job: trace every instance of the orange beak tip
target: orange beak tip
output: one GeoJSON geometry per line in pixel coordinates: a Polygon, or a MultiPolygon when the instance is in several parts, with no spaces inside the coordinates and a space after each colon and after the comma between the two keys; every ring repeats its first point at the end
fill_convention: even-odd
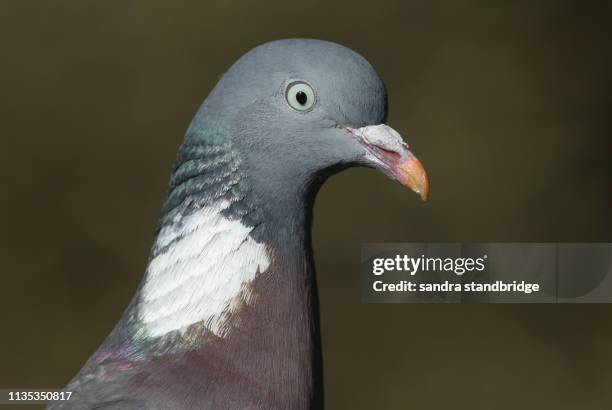
{"type": "Polygon", "coordinates": [[[400,175],[401,175],[400,182],[411,189],[419,195],[424,202],[428,199],[430,190],[429,178],[422,164],[412,153],[399,167],[400,175]]]}

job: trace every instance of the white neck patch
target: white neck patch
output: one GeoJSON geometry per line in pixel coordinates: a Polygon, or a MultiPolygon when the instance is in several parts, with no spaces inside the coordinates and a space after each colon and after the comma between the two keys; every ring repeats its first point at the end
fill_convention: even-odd
{"type": "MultiPolygon", "coordinates": [[[[255,242],[250,236],[252,228],[245,226],[239,221],[226,218],[220,213],[229,206],[229,202],[222,202],[183,218],[180,223],[163,228],[156,239],[156,246],[160,247],[169,246],[164,252],[158,254],[150,261],[146,273],[139,308],[139,316],[148,335],[152,337],[161,336],[171,331],[178,330],[183,332],[192,324],[202,322],[213,333],[222,337],[227,329],[224,325],[224,320],[236,305],[235,301],[255,277],[257,272],[264,272],[269,266],[270,262],[264,244],[255,242]]],[[[241,295],[248,298],[248,291],[241,295]]]]}

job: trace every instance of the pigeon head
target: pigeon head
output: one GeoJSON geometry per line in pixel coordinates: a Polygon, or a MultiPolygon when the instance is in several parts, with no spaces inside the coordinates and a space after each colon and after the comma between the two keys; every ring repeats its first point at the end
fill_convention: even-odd
{"type": "Polygon", "coordinates": [[[309,186],[317,186],[329,175],[351,166],[365,166],[375,168],[412,189],[425,200],[428,194],[428,179],[423,167],[396,131],[384,124],[387,114],[387,93],[383,82],[371,65],[357,53],[338,44],[317,40],[293,39],[270,42],[255,48],[240,58],[222,77],[197,114],[190,129],[194,131],[208,128],[215,118],[221,118],[230,130],[224,133],[243,159],[248,174],[257,186],[256,192],[278,200],[292,192],[306,192],[309,186]]]}

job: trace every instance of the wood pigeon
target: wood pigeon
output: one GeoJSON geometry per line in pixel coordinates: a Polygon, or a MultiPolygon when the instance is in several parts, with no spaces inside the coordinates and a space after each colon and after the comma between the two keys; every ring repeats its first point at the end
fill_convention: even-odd
{"type": "Polygon", "coordinates": [[[98,409],[306,409],[322,407],[322,372],[317,293],[311,243],[311,227],[314,196],[328,176],[351,166],[365,166],[379,170],[417,192],[424,200],[428,194],[427,173],[398,133],[384,123],[388,112],[386,87],[370,64],[354,51],[334,43],[309,39],[290,39],[266,43],[245,54],[225,73],[196,113],[180,146],[161,213],[145,275],[124,315],[103,344],[64,389],[73,392],[70,400],[50,403],[50,408],[98,409]]]}

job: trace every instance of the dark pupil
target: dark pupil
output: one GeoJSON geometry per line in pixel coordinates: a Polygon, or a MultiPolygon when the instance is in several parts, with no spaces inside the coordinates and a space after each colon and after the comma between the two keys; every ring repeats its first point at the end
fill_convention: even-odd
{"type": "Polygon", "coordinates": [[[296,99],[300,105],[305,105],[308,99],[306,93],[302,91],[298,91],[298,92],[296,95],[296,99]]]}

